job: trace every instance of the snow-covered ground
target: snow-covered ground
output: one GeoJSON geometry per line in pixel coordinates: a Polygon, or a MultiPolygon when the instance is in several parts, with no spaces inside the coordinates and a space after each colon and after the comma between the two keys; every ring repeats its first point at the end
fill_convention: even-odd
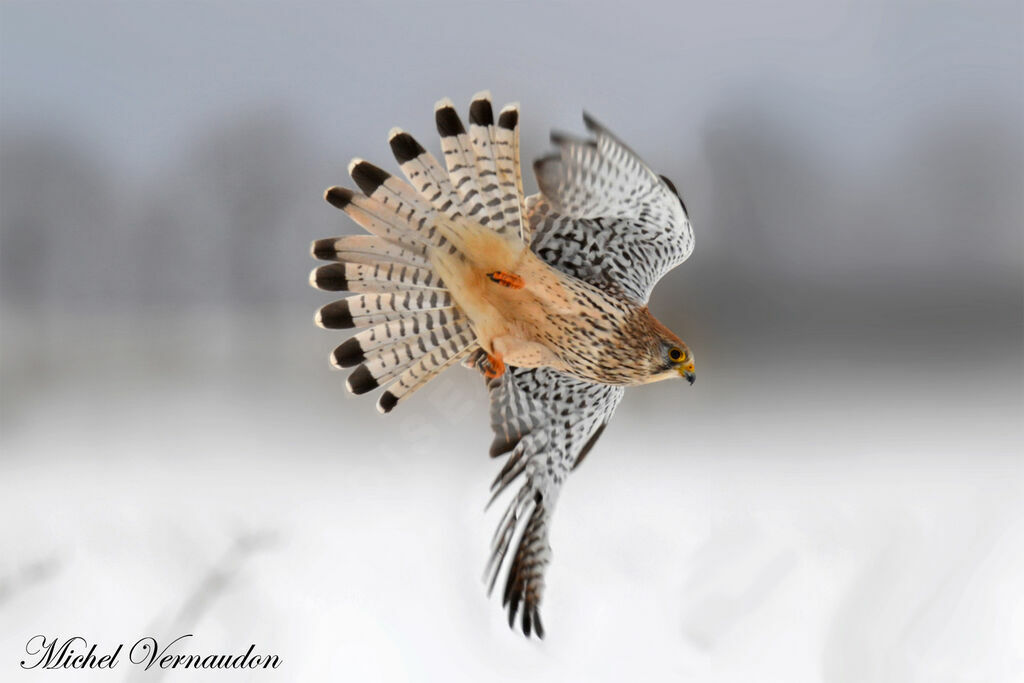
{"type": "MultiPolygon", "coordinates": [[[[957,377],[897,368],[845,375],[796,375],[782,366],[756,379],[709,369],[693,389],[667,383],[634,391],[586,464],[575,473],[561,498],[553,532],[554,557],[543,607],[547,639],[529,642],[508,628],[497,597],[486,599],[481,577],[498,508],[482,512],[497,464],[489,461],[483,388],[461,371],[386,418],[376,415],[371,402],[343,396],[340,376],[320,369],[280,375],[140,377],[66,383],[7,404],[2,438],[0,572],[0,679],[32,681],[63,675],[16,670],[31,635],[83,636],[105,648],[151,635],[162,641],[194,632],[187,653],[241,653],[253,642],[258,652],[279,654],[284,663],[276,672],[163,672],[163,680],[459,680],[602,681],[645,680],[938,683],[1024,680],[1024,507],[1019,374],[1006,358],[988,358],[957,377]]],[[[121,664],[118,670],[74,673],[74,680],[157,680],[161,674],[121,664]]]]}

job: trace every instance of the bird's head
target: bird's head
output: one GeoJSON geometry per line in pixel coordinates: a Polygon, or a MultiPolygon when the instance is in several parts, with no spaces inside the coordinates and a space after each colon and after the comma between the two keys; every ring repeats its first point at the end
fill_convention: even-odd
{"type": "Polygon", "coordinates": [[[695,368],[693,355],[686,344],[677,338],[661,340],[660,349],[660,371],[653,376],[651,381],[658,381],[678,377],[684,378],[692,385],[695,380],[695,368]]]}
{"type": "Polygon", "coordinates": [[[685,378],[692,386],[695,380],[695,367],[693,354],[684,342],[656,319],[650,316],[651,329],[648,364],[650,371],[648,383],[679,377],[685,378]]]}

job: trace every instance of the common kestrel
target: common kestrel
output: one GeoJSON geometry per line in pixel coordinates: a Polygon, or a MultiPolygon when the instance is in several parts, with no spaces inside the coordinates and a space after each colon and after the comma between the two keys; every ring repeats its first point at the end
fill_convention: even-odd
{"type": "Polygon", "coordinates": [[[495,437],[489,454],[508,458],[493,484],[494,500],[516,482],[520,485],[498,527],[487,572],[490,590],[507,565],[503,599],[511,626],[520,610],[523,633],[544,636],[539,610],[550,551],[547,532],[562,483],[593,446],[622,398],[624,387],[678,377],[694,382],[694,357],[685,343],[652,316],[646,304],[656,282],[693,252],[693,233],[686,209],[670,180],[655,173],[631,150],[586,113],[583,118],[593,140],[552,133],[557,151],[533,164],[540,193],[525,198],[519,161],[519,106],[503,107],[495,123],[489,92],[472,98],[468,132],[449,99],[438,101],[434,112],[446,169],[409,134],[396,128],[389,132],[390,147],[408,183],[365,161],[354,159],[348,170],[361,193],[334,186],[324,196],[371,234],[316,240],[311,249],[316,258],[337,262],[314,269],[310,283],[323,290],[359,292],[319,309],[316,324],[329,329],[366,328],[333,350],[332,363],[341,369],[356,366],[346,385],[356,395],[386,386],[376,405],[385,414],[447,368],[460,361],[486,375],[495,437]]]}

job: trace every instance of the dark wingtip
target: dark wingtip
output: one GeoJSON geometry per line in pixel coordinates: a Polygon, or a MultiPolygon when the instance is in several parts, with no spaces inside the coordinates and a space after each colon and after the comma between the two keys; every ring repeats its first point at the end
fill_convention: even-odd
{"type": "Polygon", "coordinates": [[[596,147],[596,141],[589,139],[585,139],[572,134],[557,130],[552,130],[549,135],[550,142],[556,146],[571,145],[596,147]]]}
{"type": "Polygon", "coordinates": [[[522,613],[521,623],[523,632],[526,637],[530,637],[532,628],[531,609],[530,605],[525,603],[522,613]]]}
{"type": "Polygon", "coordinates": [[[353,319],[350,313],[347,300],[340,300],[327,305],[321,308],[317,315],[317,321],[323,327],[329,329],[346,329],[354,326],[353,319]]]}
{"type": "Polygon", "coordinates": [[[537,158],[533,163],[533,167],[535,174],[544,172],[545,167],[548,167],[552,164],[561,162],[561,157],[557,154],[553,153],[537,158]]]}
{"type": "Polygon", "coordinates": [[[369,370],[366,365],[359,365],[350,375],[347,381],[348,388],[352,393],[357,395],[366,393],[378,387],[378,383],[369,370]]]}
{"type": "Polygon", "coordinates": [[[594,117],[584,110],[582,115],[584,123],[588,130],[595,132],[602,132],[607,131],[605,127],[597,121],[594,117]]]}
{"type": "Polygon", "coordinates": [[[402,132],[392,137],[389,142],[393,153],[397,162],[401,165],[411,160],[416,158],[426,151],[409,133],[402,132]]]}
{"type": "Polygon", "coordinates": [[[561,180],[561,159],[559,155],[555,154],[551,154],[534,160],[533,166],[534,174],[541,193],[548,197],[556,196],[561,180]]]}
{"type": "Polygon", "coordinates": [[[455,109],[452,106],[446,105],[438,108],[435,113],[435,121],[439,135],[444,137],[465,134],[465,129],[455,109]]]}
{"type": "Polygon", "coordinates": [[[337,252],[334,245],[336,241],[334,238],[325,238],[313,241],[311,248],[311,253],[313,257],[322,260],[333,260],[336,256],[337,252]]]}
{"type": "Polygon", "coordinates": [[[483,98],[472,101],[470,108],[470,121],[474,124],[484,126],[491,126],[494,122],[492,106],[490,100],[483,98]]]}
{"type": "Polygon", "coordinates": [[[678,198],[681,205],[685,213],[689,214],[685,204],[685,203],[673,182],[669,178],[664,175],[660,175],[659,177],[674,194],[678,198]]]}
{"type": "Polygon", "coordinates": [[[505,603],[508,607],[509,620],[509,627],[514,629],[515,619],[518,611],[519,599],[518,593],[505,598],[505,603]]]}
{"type": "Polygon", "coordinates": [[[556,146],[560,146],[573,141],[571,136],[566,133],[556,130],[552,130],[549,134],[549,139],[552,144],[556,146]]]}
{"type": "Polygon", "coordinates": [[[518,123],[518,112],[515,110],[506,110],[501,113],[499,117],[498,125],[503,128],[511,130],[515,129],[518,123]]]}
{"type": "Polygon", "coordinates": [[[339,263],[329,265],[316,268],[313,272],[313,283],[316,288],[327,291],[346,291],[348,283],[345,273],[345,264],[339,263]]]}
{"type": "Polygon", "coordinates": [[[491,458],[496,458],[505,454],[513,450],[519,442],[519,438],[509,439],[503,436],[496,436],[490,447],[489,454],[491,458]]]}
{"type": "Polygon", "coordinates": [[[376,191],[378,187],[386,182],[390,176],[387,172],[368,162],[364,161],[358,161],[352,165],[349,170],[351,177],[365,195],[369,197],[376,191]]]}
{"type": "Polygon", "coordinates": [[[358,340],[354,337],[347,340],[336,348],[333,352],[333,356],[334,364],[342,368],[347,368],[355,366],[365,361],[365,355],[358,340]]]}
{"type": "Polygon", "coordinates": [[[539,639],[543,640],[545,633],[540,617],[540,613],[538,609],[535,608],[533,612],[533,622],[534,630],[536,634],[539,639]]]}
{"type": "Polygon", "coordinates": [[[345,188],[335,186],[330,188],[325,191],[324,198],[331,204],[337,208],[343,210],[351,203],[353,195],[352,191],[345,188]]]}
{"type": "Polygon", "coordinates": [[[378,402],[378,406],[381,412],[385,414],[389,413],[398,403],[398,399],[391,391],[385,391],[381,396],[378,402]]]}

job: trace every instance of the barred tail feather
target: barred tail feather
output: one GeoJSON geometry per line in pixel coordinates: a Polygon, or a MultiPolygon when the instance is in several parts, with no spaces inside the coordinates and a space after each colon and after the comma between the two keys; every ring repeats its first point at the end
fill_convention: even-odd
{"type": "MultiPolygon", "coordinates": [[[[352,236],[313,242],[313,256],[336,262],[318,267],[310,275],[310,284],[325,291],[350,291],[358,293],[320,308],[315,318],[318,325],[330,329],[368,328],[336,348],[331,357],[332,365],[344,368],[356,366],[345,384],[352,393],[361,394],[394,382],[395,391],[383,395],[379,406],[384,413],[448,365],[447,359],[467,354],[475,342],[475,335],[429,260],[430,251],[447,245],[446,239],[436,226],[438,220],[452,221],[459,216],[458,207],[452,200],[447,214],[408,185],[370,163],[356,159],[350,166],[350,174],[364,194],[337,187],[327,190],[326,199],[373,234],[366,236],[352,236]],[[409,378],[420,378],[418,384],[409,378]]],[[[419,160],[421,173],[426,166],[429,160],[419,160]]]]}
{"type": "MultiPolygon", "coordinates": [[[[363,316],[353,317],[348,308],[348,303],[345,299],[325,306],[320,309],[315,316],[314,321],[320,327],[326,329],[338,329],[367,328],[390,322],[402,320],[408,318],[410,313],[401,311],[384,311],[363,316]]],[[[446,312],[450,315],[454,315],[459,312],[457,308],[453,307],[445,309],[438,309],[438,312],[446,312]]]]}
{"type": "Polygon", "coordinates": [[[519,113],[518,104],[513,103],[504,107],[499,114],[496,138],[498,143],[497,162],[502,181],[503,209],[506,222],[522,240],[529,243],[529,236],[525,220],[526,215],[519,145],[519,113]]]}
{"type": "Polygon", "coordinates": [[[389,143],[396,160],[409,181],[421,196],[435,208],[450,219],[455,219],[461,216],[461,200],[455,191],[447,174],[441,167],[438,161],[410,135],[399,128],[393,128],[389,133],[389,143]]]}
{"type": "Polygon", "coordinates": [[[355,263],[342,261],[340,262],[315,268],[310,274],[310,282],[312,286],[325,291],[375,292],[382,293],[417,290],[445,291],[445,287],[438,276],[431,269],[393,262],[355,263]]]}
{"type": "Polygon", "coordinates": [[[505,233],[507,229],[504,219],[499,173],[495,157],[496,136],[490,92],[484,91],[475,95],[470,107],[470,140],[476,159],[476,174],[480,187],[480,200],[484,205],[483,216],[477,219],[501,233],[505,233]]]}
{"type": "Polygon", "coordinates": [[[345,368],[354,366],[364,362],[372,352],[408,337],[415,337],[425,332],[441,328],[465,319],[463,315],[455,308],[444,308],[422,312],[375,325],[357,334],[335,349],[332,355],[332,362],[336,367],[345,368]]]}
{"type": "Polygon", "coordinates": [[[445,370],[465,358],[475,348],[476,342],[475,336],[470,328],[465,327],[450,340],[439,346],[425,357],[407,368],[379,399],[377,407],[381,413],[388,413],[399,403],[405,400],[445,370]]]}
{"type": "Polygon", "coordinates": [[[386,413],[456,360],[469,353],[475,342],[475,335],[427,257],[430,249],[446,245],[446,240],[435,224],[437,219],[453,220],[440,214],[404,183],[358,159],[351,167],[353,177],[367,197],[336,187],[328,191],[326,198],[374,234],[370,236],[351,236],[314,242],[313,255],[336,262],[313,269],[309,283],[324,291],[350,291],[358,293],[320,308],[316,316],[317,325],[330,329],[367,328],[335,349],[331,357],[332,365],[343,368],[356,366],[346,381],[347,389],[357,395],[391,384],[378,403],[378,409],[386,413]]]}
{"type": "Polygon", "coordinates": [[[388,132],[389,145],[408,183],[363,159],[354,159],[347,170],[361,193],[335,186],[325,192],[326,200],[343,211],[370,234],[316,240],[311,247],[315,258],[335,262],[312,270],[310,284],[325,291],[349,291],[357,294],[321,307],[316,316],[317,325],[330,329],[363,329],[334,350],[330,360],[335,367],[354,368],[347,385],[355,394],[388,385],[377,406],[386,413],[444,370],[479,348],[469,318],[456,304],[444,281],[442,263],[452,268],[477,254],[510,251],[523,235],[522,187],[518,134],[518,107],[507,105],[495,120],[489,92],[480,92],[472,98],[468,130],[447,98],[435,104],[435,121],[444,157],[443,165],[410,135],[397,127],[388,132]]]}
{"type": "Polygon", "coordinates": [[[454,303],[448,291],[432,290],[416,290],[403,292],[358,294],[327,305],[321,308],[316,317],[316,324],[327,329],[344,329],[354,327],[365,327],[406,316],[409,312],[416,312],[454,307],[454,303]],[[371,322],[359,323],[364,319],[371,322]]]}
{"type": "Polygon", "coordinates": [[[360,196],[345,187],[331,187],[325,194],[325,199],[337,208],[342,210],[367,231],[384,241],[392,243],[403,251],[423,258],[427,256],[428,245],[420,238],[407,232],[401,221],[397,221],[378,203],[366,197],[360,196]]]}
{"type": "Polygon", "coordinates": [[[450,99],[444,98],[435,105],[435,120],[438,133],[441,139],[441,146],[450,180],[462,203],[464,215],[482,224],[486,224],[488,220],[480,192],[480,182],[478,177],[476,155],[469,136],[450,99]]]}
{"type": "Polygon", "coordinates": [[[429,260],[423,255],[407,250],[396,244],[373,235],[349,235],[335,238],[327,238],[316,240],[312,243],[311,252],[314,257],[321,260],[367,264],[388,263],[392,262],[424,267],[429,267],[429,260]]]}
{"type": "Polygon", "coordinates": [[[406,338],[370,354],[365,362],[358,366],[348,379],[347,386],[352,393],[361,394],[389,383],[420,362],[424,357],[439,354],[445,357],[460,350],[466,344],[472,342],[473,336],[467,324],[457,324],[430,331],[416,337],[406,338]]]}

